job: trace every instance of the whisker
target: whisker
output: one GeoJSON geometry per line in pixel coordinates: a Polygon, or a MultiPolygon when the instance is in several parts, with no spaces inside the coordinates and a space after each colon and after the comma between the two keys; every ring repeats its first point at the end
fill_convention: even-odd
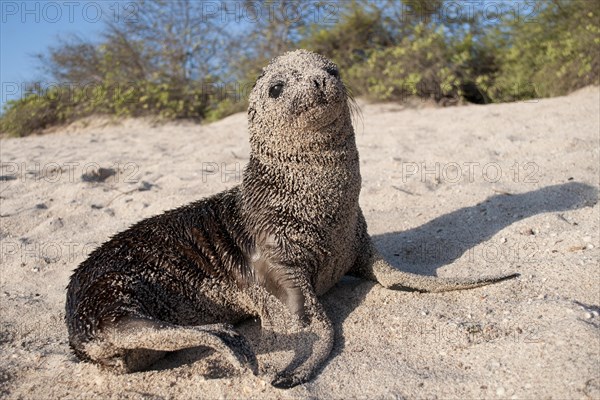
{"type": "Polygon", "coordinates": [[[360,132],[364,132],[364,123],[362,111],[359,106],[355,98],[351,88],[350,88],[345,84],[343,84],[343,89],[346,96],[348,100],[348,105],[353,125],[357,126],[359,121],[362,128],[360,132]]]}

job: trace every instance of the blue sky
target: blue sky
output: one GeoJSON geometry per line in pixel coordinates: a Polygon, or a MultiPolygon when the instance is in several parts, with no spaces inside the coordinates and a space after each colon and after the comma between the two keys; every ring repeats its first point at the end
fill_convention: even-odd
{"type": "Polygon", "coordinates": [[[127,11],[122,9],[126,3],[113,1],[18,1],[0,0],[0,78],[2,92],[0,98],[0,105],[4,104],[6,100],[15,99],[21,95],[19,89],[27,82],[44,78],[39,68],[39,64],[33,55],[37,53],[42,53],[50,46],[57,43],[57,38],[67,38],[74,33],[92,40],[97,39],[103,24],[102,18],[113,18],[121,16],[127,11]]]}

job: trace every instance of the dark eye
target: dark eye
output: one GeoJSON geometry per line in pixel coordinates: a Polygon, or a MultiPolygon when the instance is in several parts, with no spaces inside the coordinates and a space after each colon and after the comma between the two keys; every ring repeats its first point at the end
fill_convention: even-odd
{"type": "Polygon", "coordinates": [[[324,69],[326,70],[325,71],[332,76],[336,78],[339,78],[339,73],[337,69],[333,67],[328,67],[324,69]]]}
{"type": "Polygon", "coordinates": [[[273,98],[277,98],[279,97],[281,93],[283,88],[283,84],[282,83],[278,83],[270,87],[269,92],[269,97],[273,98]]]}

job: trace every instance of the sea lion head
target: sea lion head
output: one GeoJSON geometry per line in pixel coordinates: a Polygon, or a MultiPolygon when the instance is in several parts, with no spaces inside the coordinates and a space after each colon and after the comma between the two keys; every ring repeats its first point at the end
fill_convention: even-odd
{"type": "Polygon", "coordinates": [[[257,80],[249,98],[248,118],[251,142],[258,140],[265,144],[273,141],[284,142],[293,147],[312,147],[316,144],[340,140],[342,134],[353,134],[351,126],[347,90],[341,79],[337,65],[328,59],[318,54],[304,50],[297,50],[285,54],[272,60],[265,68],[257,80]]]}

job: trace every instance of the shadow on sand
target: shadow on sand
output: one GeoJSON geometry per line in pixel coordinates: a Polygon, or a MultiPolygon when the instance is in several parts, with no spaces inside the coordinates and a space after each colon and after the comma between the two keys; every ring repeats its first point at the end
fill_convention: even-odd
{"type": "MultiPolygon", "coordinates": [[[[598,201],[598,189],[590,185],[574,182],[555,185],[516,195],[495,195],[476,205],[462,208],[436,218],[418,227],[402,232],[394,232],[373,236],[374,241],[387,261],[399,269],[424,275],[435,275],[438,268],[453,262],[475,246],[488,240],[501,230],[516,222],[535,215],[550,212],[561,212],[594,206],[598,201]]],[[[347,317],[362,301],[375,284],[352,278],[346,277],[322,297],[324,306],[336,329],[336,340],[330,360],[342,351],[344,347],[342,324],[347,317]]]]}

